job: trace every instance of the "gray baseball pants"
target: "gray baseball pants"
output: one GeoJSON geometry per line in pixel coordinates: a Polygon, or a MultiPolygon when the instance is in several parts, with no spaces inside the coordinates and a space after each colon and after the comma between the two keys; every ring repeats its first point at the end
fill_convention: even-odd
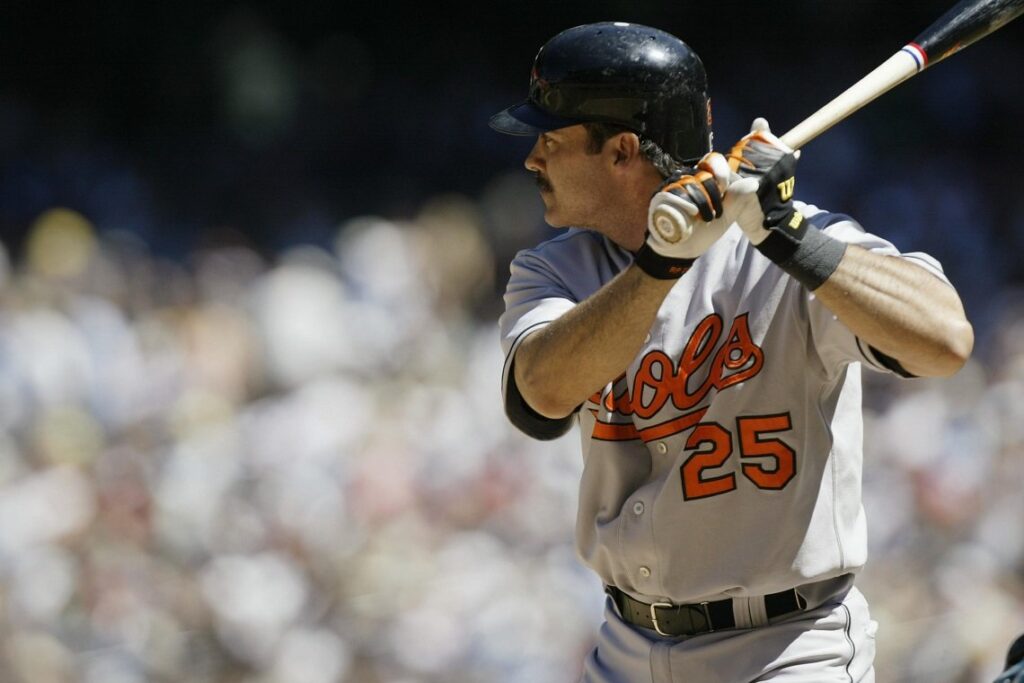
{"type": "Polygon", "coordinates": [[[854,587],[850,586],[817,607],[758,626],[711,633],[682,639],[665,638],[650,630],[634,626],[623,621],[609,598],[605,603],[605,622],[600,628],[597,645],[585,661],[582,683],[752,683],[766,681],[777,683],[873,683],[876,622],[872,621],[863,595],[854,587]]]}

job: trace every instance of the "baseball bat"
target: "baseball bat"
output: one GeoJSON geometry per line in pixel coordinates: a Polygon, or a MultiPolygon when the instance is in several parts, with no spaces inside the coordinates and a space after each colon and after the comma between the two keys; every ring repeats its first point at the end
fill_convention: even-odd
{"type": "Polygon", "coordinates": [[[781,140],[794,149],[799,149],[837,123],[897,85],[995,31],[1024,12],[1024,0],[963,0],[950,9],[913,40],[852,86],[782,136],[781,140]]]}
{"type": "MultiPolygon", "coordinates": [[[[900,83],[995,31],[1024,12],[1024,0],[962,0],[933,23],[912,41],[838,96],[782,136],[781,140],[791,148],[797,150],[836,124],[900,83]]],[[[691,221],[674,208],[659,206],[653,210],[651,224],[662,238],[671,243],[684,239],[692,230],[691,221]]],[[[738,159],[729,159],[734,171],[738,168],[738,159]]]]}

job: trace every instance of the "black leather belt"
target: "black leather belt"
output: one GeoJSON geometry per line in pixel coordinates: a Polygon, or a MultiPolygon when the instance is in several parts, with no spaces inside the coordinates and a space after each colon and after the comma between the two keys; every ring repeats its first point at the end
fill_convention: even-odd
{"type": "MultiPolygon", "coordinates": [[[[631,624],[656,631],[659,635],[671,637],[691,636],[715,631],[736,628],[733,610],[733,601],[729,599],[717,601],[678,605],[665,602],[649,604],[634,599],[614,586],[607,586],[606,591],[615,603],[623,619],[631,624]]],[[[769,619],[783,616],[806,608],[806,601],[800,597],[795,589],[785,591],[764,596],[765,610],[769,619]]]]}

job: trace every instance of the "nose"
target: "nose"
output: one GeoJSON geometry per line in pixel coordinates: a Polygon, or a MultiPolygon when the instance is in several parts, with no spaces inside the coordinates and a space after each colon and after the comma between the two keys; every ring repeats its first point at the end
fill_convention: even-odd
{"type": "Polygon", "coordinates": [[[544,162],[542,157],[541,138],[538,136],[537,140],[524,162],[526,169],[532,172],[538,172],[542,171],[544,162]]]}

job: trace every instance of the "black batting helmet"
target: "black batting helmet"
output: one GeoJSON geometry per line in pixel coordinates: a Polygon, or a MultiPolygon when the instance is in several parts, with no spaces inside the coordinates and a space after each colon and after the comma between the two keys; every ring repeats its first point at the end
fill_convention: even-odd
{"type": "Polygon", "coordinates": [[[652,140],[679,162],[691,165],[711,149],[711,117],[705,70],[697,54],[685,43],[669,33],[642,25],[619,22],[603,22],[573,27],[558,34],[541,47],[534,60],[527,100],[490,118],[490,126],[500,132],[518,135],[535,135],[545,131],[585,122],[603,122],[620,124],[652,140]]]}

